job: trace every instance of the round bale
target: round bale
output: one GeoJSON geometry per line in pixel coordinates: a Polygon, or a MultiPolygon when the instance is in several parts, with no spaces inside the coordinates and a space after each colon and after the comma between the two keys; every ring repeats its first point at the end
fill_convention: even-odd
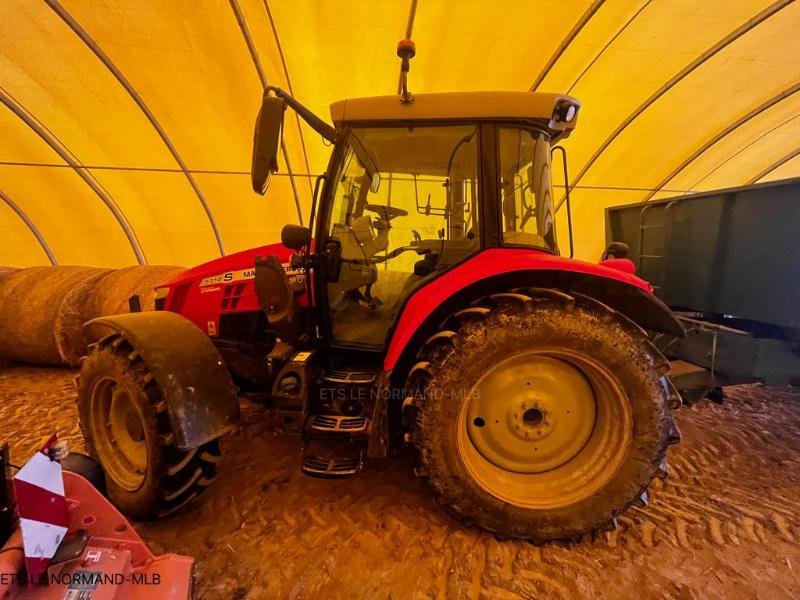
{"type": "Polygon", "coordinates": [[[0,354],[10,359],[39,364],[60,364],[77,365],[81,356],[85,354],[86,342],[81,329],[84,322],[91,317],[91,306],[88,302],[94,284],[110,270],[90,267],[60,266],[56,267],[33,267],[16,271],[0,282],[0,354]]]}
{"type": "Polygon", "coordinates": [[[0,266],[0,283],[9,276],[20,269],[14,267],[0,266]]]}
{"type": "Polygon", "coordinates": [[[130,312],[129,305],[129,298],[134,295],[139,295],[142,311],[155,310],[155,288],[185,270],[183,267],[164,265],[146,265],[129,267],[116,270],[102,278],[94,288],[92,296],[93,317],[105,316],[130,312]]]}

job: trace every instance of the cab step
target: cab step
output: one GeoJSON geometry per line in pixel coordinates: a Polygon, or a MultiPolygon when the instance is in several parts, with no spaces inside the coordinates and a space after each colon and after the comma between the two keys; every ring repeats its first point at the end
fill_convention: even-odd
{"type": "Polygon", "coordinates": [[[368,417],[360,416],[326,415],[319,414],[311,417],[308,423],[308,429],[319,432],[334,433],[361,433],[367,430],[368,424],[368,417]]]}
{"type": "Polygon", "coordinates": [[[302,466],[302,470],[305,474],[313,476],[334,477],[341,477],[350,476],[362,470],[363,464],[361,457],[339,458],[309,456],[304,458],[302,466]]]}
{"type": "Polygon", "coordinates": [[[368,371],[346,370],[331,370],[323,373],[323,380],[328,382],[341,384],[358,385],[365,385],[372,384],[376,379],[376,373],[368,371]]]}
{"type": "Polygon", "coordinates": [[[344,477],[353,475],[362,470],[364,466],[364,449],[348,442],[333,442],[313,439],[308,441],[304,449],[301,469],[304,474],[319,477],[344,477]]]}

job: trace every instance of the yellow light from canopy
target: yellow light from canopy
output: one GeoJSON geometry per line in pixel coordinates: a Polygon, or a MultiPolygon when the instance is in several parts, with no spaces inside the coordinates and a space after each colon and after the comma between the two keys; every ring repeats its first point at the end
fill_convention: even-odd
{"type": "MultiPolygon", "coordinates": [[[[284,87],[325,119],[331,102],[345,98],[389,94],[397,90],[399,63],[394,50],[407,25],[411,1],[323,0],[3,0],[0,33],[0,265],[23,266],[49,263],[44,244],[59,263],[122,267],[136,262],[135,246],[148,263],[194,264],[221,255],[217,235],[227,253],[275,241],[283,223],[307,219],[314,179],[325,167],[329,150],[316,133],[289,114],[286,122],[285,153],[265,199],[251,192],[248,177],[253,124],[264,82],[284,87]]],[[[797,51],[800,5],[786,0],[539,0],[535,2],[466,0],[457,3],[419,0],[412,29],[418,52],[410,72],[411,91],[535,90],[574,94],[582,103],[581,124],[565,144],[569,153],[577,256],[596,261],[604,242],[603,213],[605,206],[800,175],[800,55],[797,51]]]]}

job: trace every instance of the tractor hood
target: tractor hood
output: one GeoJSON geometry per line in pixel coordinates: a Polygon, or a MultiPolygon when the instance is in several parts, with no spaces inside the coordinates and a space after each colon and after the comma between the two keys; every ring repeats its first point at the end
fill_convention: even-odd
{"type": "MultiPolygon", "coordinates": [[[[252,313],[261,311],[255,287],[255,262],[257,257],[276,256],[283,265],[287,278],[291,284],[303,286],[303,273],[289,264],[292,251],[281,244],[277,243],[250,249],[223,257],[194,267],[157,286],[156,309],[179,313],[189,320],[210,337],[224,336],[222,321],[234,313],[252,313]]],[[[298,304],[305,305],[307,297],[303,296],[298,299],[298,304]]]]}
{"type": "Polygon", "coordinates": [[[253,248],[224,256],[196,266],[182,272],[172,279],[162,282],[161,286],[172,287],[188,282],[196,281],[199,283],[209,278],[222,277],[220,283],[226,282],[225,277],[227,273],[254,268],[256,256],[276,255],[283,262],[287,262],[293,251],[280,244],[280,243],[253,248]]]}

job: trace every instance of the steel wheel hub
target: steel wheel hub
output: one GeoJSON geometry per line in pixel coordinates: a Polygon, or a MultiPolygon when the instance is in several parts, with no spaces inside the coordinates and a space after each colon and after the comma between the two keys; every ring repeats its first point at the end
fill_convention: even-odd
{"type": "Polygon", "coordinates": [[[90,425],[95,446],[101,457],[106,472],[119,486],[131,491],[138,489],[144,480],[148,463],[146,434],[144,420],[134,400],[126,389],[117,381],[109,377],[101,379],[93,386],[91,394],[91,420],[90,425]]]}
{"type": "Polygon", "coordinates": [[[557,468],[574,458],[585,445],[592,433],[596,416],[596,406],[594,393],[588,381],[579,369],[564,361],[544,355],[525,355],[503,362],[480,379],[468,403],[466,424],[470,441],[484,458],[492,464],[505,470],[521,474],[541,473],[557,468]]]}
{"type": "Polygon", "coordinates": [[[455,426],[457,451],[462,464],[475,483],[487,493],[513,506],[539,510],[559,508],[591,498],[614,476],[623,462],[632,436],[632,414],[626,392],[613,370],[592,356],[562,347],[542,347],[512,355],[491,365],[471,387],[461,404],[455,426]]]}

